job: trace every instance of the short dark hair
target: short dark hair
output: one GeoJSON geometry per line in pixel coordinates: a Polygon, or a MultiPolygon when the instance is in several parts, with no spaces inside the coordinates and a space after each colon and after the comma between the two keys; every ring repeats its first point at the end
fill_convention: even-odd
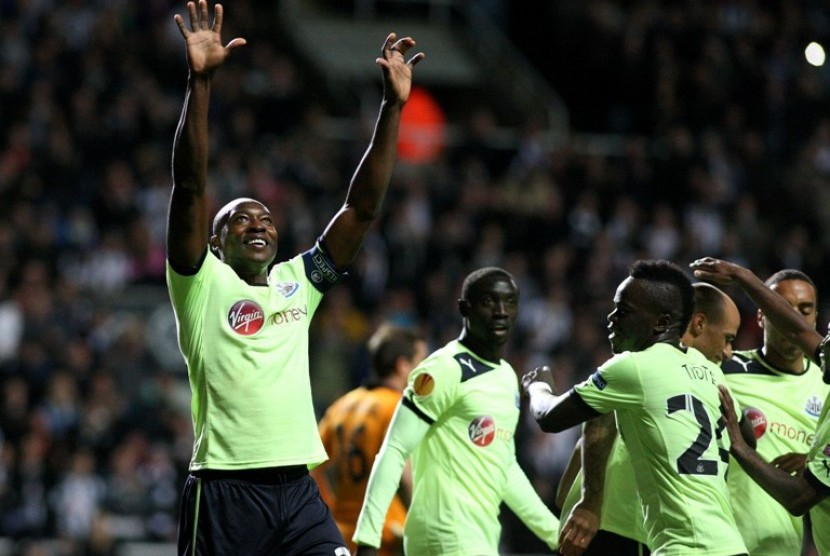
{"type": "Polygon", "coordinates": [[[674,322],[671,324],[678,324],[681,332],[686,330],[695,308],[694,289],[690,278],[680,266],[670,261],[661,259],[637,260],[629,267],[629,274],[632,278],[639,279],[656,284],[668,286],[672,291],[662,288],[650,288],[650,293],[658,311],[670,314],[674,322]],[[680,300],[680,307],[676,304],[680,300]]]}
{"type": "Polygon", "coordinates": [[[412,328],[398,326],[387,323],[380,326],[367,342],[367,346],[370,358],[371,368],[376,377],[382,379],[388,377],[394,372],[396,363],[399,357],[414,358],[418,342],[425,342],[424,336],[418,331],[412,328]]]}
{"type": "Polygon", "coordinates": [[[474,271],[469,274],[462,283],[461,294],[461,299],[469,302],[469,297],[472,290],[484,279],[494,275],[499,275],[516,284],[512,275],[507,271],[499,267],[490,266],[492,267],[484,267],[474,271]]]}
{"type": "Polygon", "coordinates": [[[711,321],[716,322],[721,322],[724,316],[725,301],[724,300],[725,293],[714,285],[704,282],[698,282],[693,284],[694,292],[694,312],[699,312],[704,314],[711,321]]]}
{"type": "Polygon", "coordinates": [[[792,280],[797,280],[805,282],[811,285],[818,298],[818,291],[816,285],[806,273],[796,269],[783,269],[774,273],[765,281],[765,285],[771,288],[783,281],[792,280]]]}

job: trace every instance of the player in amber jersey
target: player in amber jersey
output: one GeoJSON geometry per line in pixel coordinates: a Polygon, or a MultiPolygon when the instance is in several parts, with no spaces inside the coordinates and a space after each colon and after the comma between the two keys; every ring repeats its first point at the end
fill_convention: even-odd
{"type": "MultiPolygon", "coordinates": [[[[330,459],[328,463],[315,469],[313,473],[319,484],[336,522],[345,539],[350,540],[354,531],[372,466],[407,381],[407,375],[427,356],[426,340],[414,330],[386,324],[380,327],[368,342],[371,370],[369,383],[344,394],[328,408],[319,425],[322,440],[330,459]]],[[[402,553],[402,538],[406,512],[411,495],[411,474],[408,468],[404,472],[399,490],[389,507],[384,526],[379,554],[389,556],[402,553]]],[[[351,542],[350,550],[354,553],[355,545],[351,542]]]]}

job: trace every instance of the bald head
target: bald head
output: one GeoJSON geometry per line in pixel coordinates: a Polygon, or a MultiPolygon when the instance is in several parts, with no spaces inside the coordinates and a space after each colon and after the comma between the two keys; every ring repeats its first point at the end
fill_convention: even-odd
{"type": "Polygon", "coordinates": [[[229,202],[216,212],[212,225],[212,233],[218,236],[222,228],[227,222],[231,214],[237,206],[243,203],[255,203],[260,205],[267,210],[267,208],[261,202],[251,198],[244,197],[240,197],[229,202]]]}
{"type": "Polygon", "coordinates": [[[736,337],[740,324],[740,314],[737,307],[732,299],[720,289],[710,284],[701,282],[694,284],[694,300],[695,306],[693,314],[682,340],[684,344],[700,351],[712,362],[719,364],[726,358],[731,358],[732,352],[732,344],[736,337]]]}

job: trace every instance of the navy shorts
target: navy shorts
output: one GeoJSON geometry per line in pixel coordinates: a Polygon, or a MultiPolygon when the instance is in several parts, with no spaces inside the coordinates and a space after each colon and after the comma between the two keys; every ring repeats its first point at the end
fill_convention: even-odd
{"type": "Polygon", "coordinates": [[[583,553],[583,556],[606,556],[610,554],[617,556],[648,556],[650,552],[647,546],[629,538],[604,530],[598,530],[591,542],[583,553]]]}
{"type": "Polygon", "coordinates": [[[237,471],[219,471],[209,470],[193,472],[188,476],[182,493],[178,535],[178,552],[179,556],[323,556],[349,556],[349,552],[326,504],[322,501],[316,482],[309,475],[305,465],[299,466],[237,471]]]}

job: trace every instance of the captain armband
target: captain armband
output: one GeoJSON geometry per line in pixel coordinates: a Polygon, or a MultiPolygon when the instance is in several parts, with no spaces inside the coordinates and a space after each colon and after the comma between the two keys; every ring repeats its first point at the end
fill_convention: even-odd
{"type": "Polygon", "coordinates": [[[338,270],[328,254],[322,241],[318,239],[314,246],[303,254],[302,257],[306,276],[319,291],[325,293],[342,280],[348,274],[338,270]]]}

